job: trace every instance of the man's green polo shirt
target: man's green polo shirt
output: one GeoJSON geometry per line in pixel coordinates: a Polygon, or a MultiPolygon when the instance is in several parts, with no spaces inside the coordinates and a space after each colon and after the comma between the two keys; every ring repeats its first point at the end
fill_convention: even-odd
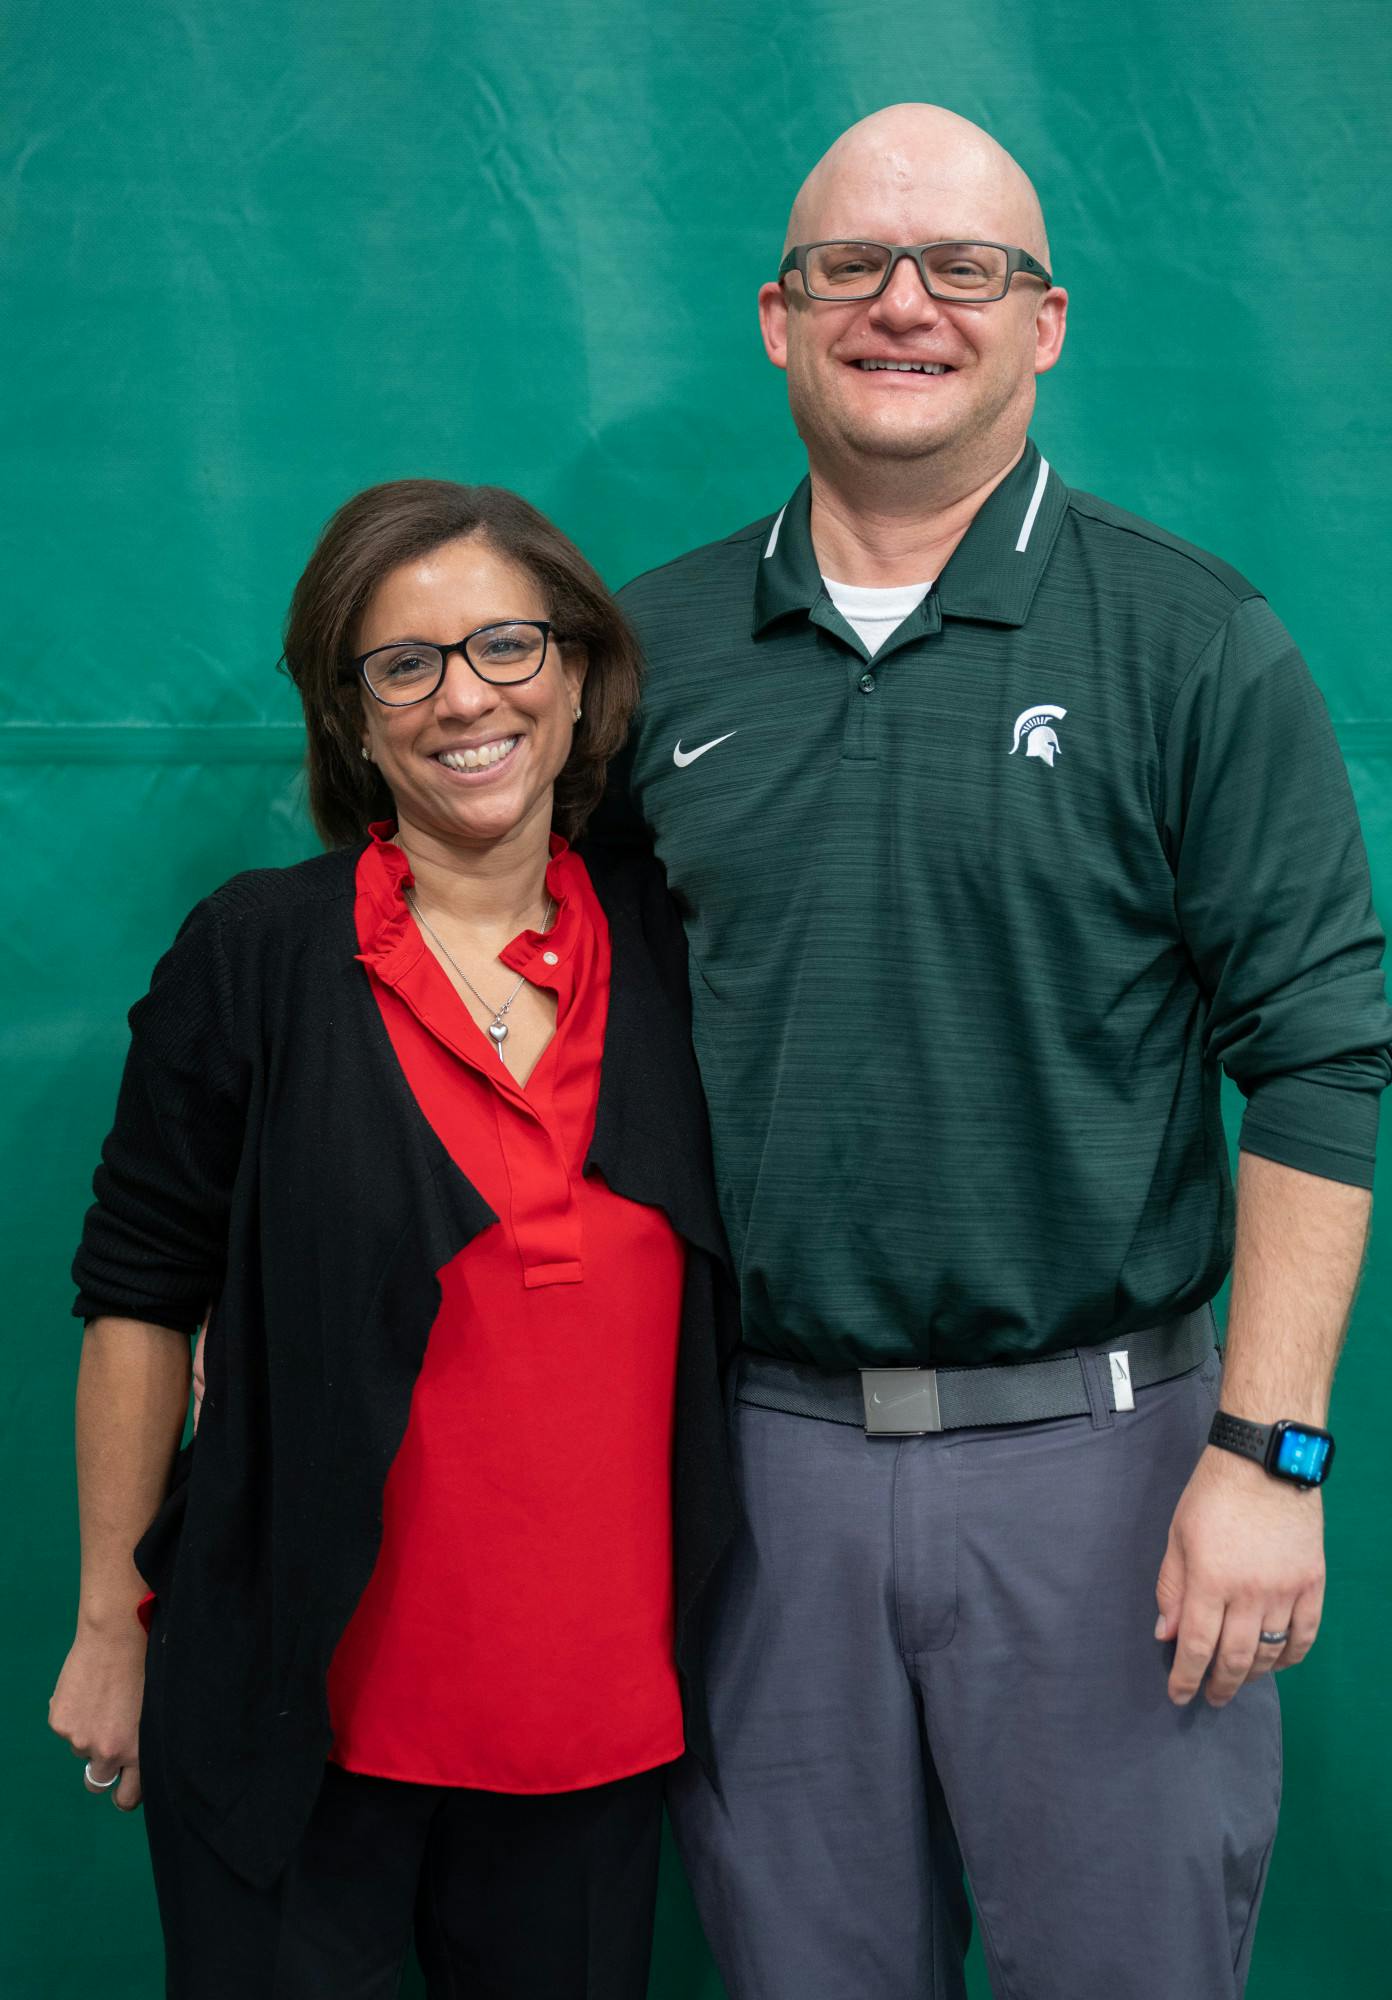
{"type": "Polygon", "coordinates": [[[719,1184],[752,1346],[830,1368],[1009,1358],[1123,1334],[1212,1298],[1230,1265],[1233,1206],[1219,1104],[1220,1063],[1247,1094],[1243,1147],[1312,1174],[1368,1185],[1391,1027],[1364,855],[1348,783],[1323,704],[1288,636],[1252,586],[1220,562],[1064,484],[1033,447],[986,502],[925,600],[871,660],[824,590],[810,538],[806,481],[777,515],[636,580],[621,595],[650,663],[642,712],[619,783],[650,829],[688,923],[696,1045],[711,1109],[719,1184]]]}

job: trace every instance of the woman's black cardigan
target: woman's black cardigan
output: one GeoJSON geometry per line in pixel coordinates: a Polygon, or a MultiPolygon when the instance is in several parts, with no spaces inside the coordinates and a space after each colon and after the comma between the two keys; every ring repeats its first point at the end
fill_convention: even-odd
{"type": "MultiPolygon", "coordinates": [[[[435,1135],[407,1085],[356,950],[354,850],[237,877],[194,909],[131,1016],[132,1045],[74,1271],[79,1316],[119,1315],[193,1333],[211,1305],[216,1323],[196,1444],[185,1449],[170,1495],[136,1553],[160,1606],[152,1641],[165,1648],[163,1739],[173,1793],[186,1823],[252,1883],[272,1881],[296,1845],[315,1799],[331,1738],[325,1687],[330,1658],[368,1580],[379,1548],[383,1491],[441,1296],[437,1274],[495,1216],[435,1135]]],[[[722,1370],[736,1339],[733,1296],[714,1196],[704,1107],[689,1037],[684,935],[656,865],[597,853],[587,860],[612,936],[612,980],[595,1129],[587,1161],[618,1194],[663,1209],[688,1246],[678,1377],[674,1481],[678,1652],[690,1748],[710,1762],[698,1673],[699,1602],[736,1520],[722,1412],[722,1370]]],[[[497,1425],[526,1427],[528,1409],[496,1409],[497,1425]]]]}

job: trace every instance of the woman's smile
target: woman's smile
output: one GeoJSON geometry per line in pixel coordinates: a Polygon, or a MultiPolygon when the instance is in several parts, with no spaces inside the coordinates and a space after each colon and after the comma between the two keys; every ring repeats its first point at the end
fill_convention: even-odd
{"type": "Polygon", "coordinates": [[[453,776],[475,783],[498,774],[503,767],[512,763],[514,754],[522,740],[521,733],[517,733],[465,745],[454,745],[433,753],[433,760],[453,776]]]}

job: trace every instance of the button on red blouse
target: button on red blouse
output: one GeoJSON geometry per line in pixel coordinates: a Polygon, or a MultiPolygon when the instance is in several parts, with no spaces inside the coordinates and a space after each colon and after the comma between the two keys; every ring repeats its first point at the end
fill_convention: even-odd
{"type": "Polygon", "coordinates": [[[356,1772],[415,1782],[523,1793],[579,1789],[649,1769],[681,1753],[682,1728],[671,1633],[670,1460],[684,1248],[662,1213],[619,1197],[582,1168],[594,1124],[610,978],[608,927],[582,863],[556,838],[545,880],[558,909],[549,933],[524,932],[501,954],[503,965],[557,994],[556,1030],[524,1088],[509,1074],[422,938],[405,902],[410,866],[387,828],[376,828],[358,867],[356,913],[360,955],[409,1087],[449,1153],[499,1217],[440,1272],[442,1295],[402,1444],[385,1483],[383,1542],[372,1577],[335,1653],[328,1682],[336,1762],[356,1772]]]}

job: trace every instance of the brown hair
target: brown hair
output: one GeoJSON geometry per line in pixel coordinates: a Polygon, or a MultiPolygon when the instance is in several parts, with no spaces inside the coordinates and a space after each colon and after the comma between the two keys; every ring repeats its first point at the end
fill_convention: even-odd
{"type": "Polygon", "coordinates": [[[359,842],[373,820],[393,817],[393,800],[376,766],[361,757],[363,691],[359,679],[345,672],[357,627],[375,590],[391,571],[458,538],[482,533],[497,552],[524,569],[541,585],[556,643],[584,645],[588,658],[580,721],[567,762],[556,780],[553,822],[568,839],[576,839],[603,793],[607,763],[623,745],[640,690],[640,657],[635,637],[605,584],[568,538],[527,501],[506,489],[413,478],[377,485],[348,500],[328,521],[293,593],[284,633],[284,659],[301,697],[306,725],[309,802],[314,823],[328,846],[359,842]]]}

